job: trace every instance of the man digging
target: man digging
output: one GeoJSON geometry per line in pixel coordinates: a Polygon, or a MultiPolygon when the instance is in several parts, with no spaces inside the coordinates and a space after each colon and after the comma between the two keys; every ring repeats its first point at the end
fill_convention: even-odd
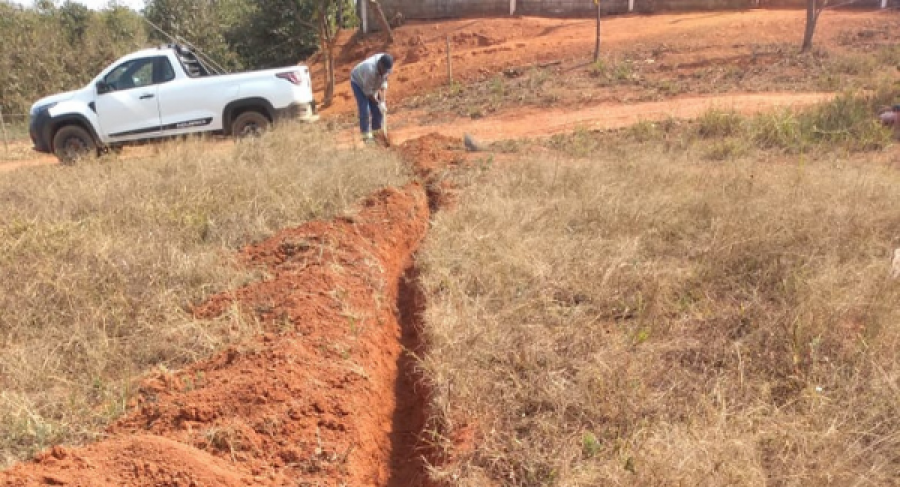
{"type": "Polygon", "coordinates": [[[896,104],[889,108],[883,109],[879,115],[880,122],[886,126],[890,126],[896,129],[900,124],[900,104],[896,104]]]}
{"type": "Polygon", "coordinates": [[[384,145],[389,145],[386,136],[382,131],[386,111],[385,94],[388,78],[393,68],[393,59],[391,55],[386,53],[378,53],[366,59],[355,66],[351,72],[351,86],[357,102],[360,128],[363,142],[367,144],[376,141],[373,132],[379,133],[384,145]]]}

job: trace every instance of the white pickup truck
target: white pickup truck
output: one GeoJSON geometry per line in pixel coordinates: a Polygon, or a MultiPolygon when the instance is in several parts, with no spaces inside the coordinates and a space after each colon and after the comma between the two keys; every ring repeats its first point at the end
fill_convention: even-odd
{"type": "Polygon", "coordinates": [[[30,113],[30,135],[36,151],[54,153],[63,163],[70,163],[81,157],[149,140],[202,132],[210,132],[238,137],[257,133],[279,119],[290,118],[311,121],[317,119],[309,71],[305,65],[233,74],[214,74],[192,50],[180,45],[167,45],[132,53],[120,58],[105,69],[84,88],[43,98],[32,105],[30,113]]]}

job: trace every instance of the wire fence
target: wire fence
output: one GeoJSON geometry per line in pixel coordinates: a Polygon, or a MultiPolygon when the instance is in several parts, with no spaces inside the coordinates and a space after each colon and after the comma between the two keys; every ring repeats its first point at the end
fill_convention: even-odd
{"type": "Polygon", "coordinates": [[[11,142],[27,138],[28,134],[28,128],[29,114],[5,113],[0,107],[0,139],[2,142],[4,150],[8,153],[11,142]]]}

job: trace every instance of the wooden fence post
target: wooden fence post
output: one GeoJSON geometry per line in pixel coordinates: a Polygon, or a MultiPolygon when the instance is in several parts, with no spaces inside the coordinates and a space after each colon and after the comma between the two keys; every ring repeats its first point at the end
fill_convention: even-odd
{"type": "Polygon", "coordinates": [[[2,108],[0,108],[0,128],[2,131],[4,142],[5,151],[9,153],[9,145],[5,122],[3,117],[2,108]]]}
{"type": "Polygon", "coordinates": [[[448,81],[451,86],[453,82],[452,69],[452,61],[451,52],[450,37],[451,36],[447,35],[446,39],[447,61],[447,65],[448,81]]]}

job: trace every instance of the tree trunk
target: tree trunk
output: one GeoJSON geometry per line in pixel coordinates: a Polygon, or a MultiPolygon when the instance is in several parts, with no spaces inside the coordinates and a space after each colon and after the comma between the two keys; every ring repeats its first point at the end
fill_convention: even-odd
{"type": "Polygon", "coordinates": [[[601,8],[599,0],[595,0],[597,8],[596,33],[595,47],[594,52],[593,60],[596,64],[600,59],[601,33],[601,8]]]}
{"type": "Polygon", "coordinates": [[[335,84],[334,63],[333,55],[334,47],[334,36],[329,28],[327,3],[320,6],[319,17],[319,31],[320,47],[323,52],[323,60],[325,71],[325,84],[323,98],[323,106],[327,107],[331,105],[333,101],[335,84]]]}
{"type": "Polygon", "coordinates": [[[393,34],[390,25],[378,0],[368,0],[370,4],[375,8],[376,18],[381,26],[388,36],[389,42],[393,42],[394,40],[393,34]]]}
{"type": "Polygon", "coordinates": [[[329,107],[333,101],[335,86],[334,52],[333,45],[333,41],[327,49],[326,56],[326,83],[324,96],[328,101],[329,107]]]}
{"type": "Polygon", "coordinates": [[[346,0],[338,0],[337,9],[337,29],[339,30],[345,28],[344,21],[346,0]]]}
{"type": "Polygon", "coordinates": [[[817,0],[807,0],[806,17],[806,24],[803,42],[801,49],[801,53],[807,53],[812,47],[812,42],[817,20],[817,16],[816,12],[817,8],[817,0]]]}

